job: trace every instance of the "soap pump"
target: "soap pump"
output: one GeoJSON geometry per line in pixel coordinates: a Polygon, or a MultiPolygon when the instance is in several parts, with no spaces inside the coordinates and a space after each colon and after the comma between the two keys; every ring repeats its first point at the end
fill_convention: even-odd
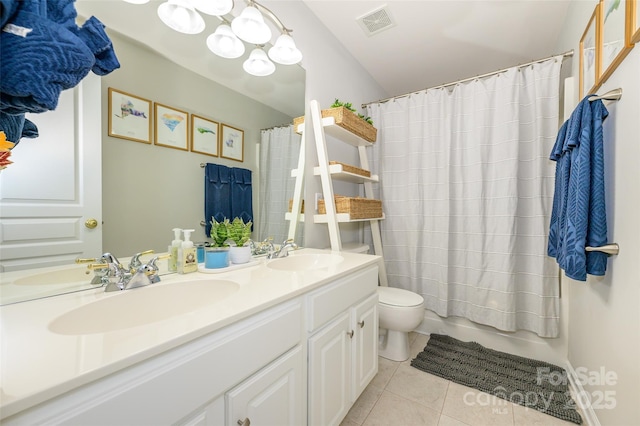
{"type": "Polygon", "coordinates": [[[182,240],[180,238],[180,234],[182,230],[181,228],[173,228],[172,230],[174,233],[174,239],[170,245],[169,244],[168,249],[170,256],[168,262],[168,270],[172,272],[177,272],[178,252],[182,244],[182,240]]]}
{"type": "Polygon", "coordinates": [[[196,272],[198,267],[197,260],[197,254],[196,249],[193,243],[190,239],[191,233],[195,231],[192,229],[183,229],[184,239],[178,252],[177,271],[182,274],[196,272]]]}

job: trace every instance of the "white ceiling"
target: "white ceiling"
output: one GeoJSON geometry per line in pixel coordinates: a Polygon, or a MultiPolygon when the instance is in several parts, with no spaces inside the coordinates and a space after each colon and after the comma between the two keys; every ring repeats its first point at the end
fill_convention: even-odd
{"type": "Polygon", "coordinates": [[[469,0],[465,1],[399,0],[374,1],[314,0],[303,0],[312,11],[387,92],[391,97],[479,75],[561,53],[555,51],[557,38],[566,16],[569,0],[469,0]],[[385,5],[396,26],[371,36],[366,35],[356,19],[385,5]]]}

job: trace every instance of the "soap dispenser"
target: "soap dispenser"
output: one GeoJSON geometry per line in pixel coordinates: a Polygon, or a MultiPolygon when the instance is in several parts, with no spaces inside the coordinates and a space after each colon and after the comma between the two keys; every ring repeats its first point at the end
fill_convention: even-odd
{"type": "Polygon", "coordinates": [[[168,262],[168,270],[172,272],[176,272],[177,270],[178,255],[178,251],[181,247],[182,243],[180,236],[182,229],[178,228],[173,228],[174,235],[174,239],[168,247],[168,251],[170,255],[168,262]]]}
{"type": "Polygon", "coordinates": [[[184,239],[178,252],[177,272],[181,274],[196,272],[198,267],[197,260],[197,254],[196,249],[193,243],[190,239],[191,233],[195,231],[192,229],[183,229],[184,239]]]}

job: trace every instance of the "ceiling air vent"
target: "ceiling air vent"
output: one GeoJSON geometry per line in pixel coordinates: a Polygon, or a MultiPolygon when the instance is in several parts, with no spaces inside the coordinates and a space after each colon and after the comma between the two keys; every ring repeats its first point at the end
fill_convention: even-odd
{"type": "Polygon", "coordinates": [[[390,28],[396,25],[385,5],[377,9],[357,18],[356,20],[360,25],[367,36],[372,36],[380,32],[390,28]]]}

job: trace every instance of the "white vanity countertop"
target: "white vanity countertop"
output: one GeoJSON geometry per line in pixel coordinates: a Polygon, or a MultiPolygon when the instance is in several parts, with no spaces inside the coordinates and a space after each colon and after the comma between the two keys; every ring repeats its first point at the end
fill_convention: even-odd
{"type": "MultiPolygon", "coordinates": [[[[118,292],[104,293],[103,287],[0,307],[0,355],[1,359],[0,380],[0,417],[5,418],[83,385],[217,330],[263,310],[299,296],[347,274],[378,262],[380,258],[376,256],[343,252],[333,254],[344,258],[338,264],[297,272],[277,270],[267,266],[270,261],[263,258],[254,266],[217,274],[201,273],[164,275],[161,282],[146,287],[118,292]],[[137,299],[154,287],[170,285],[182,281],[210,281],[213,286],[218,280],[231,281],[237,284],[237,291],[219,302],[203,303],[193,310],[161,320],[105,332],[69,335],[56,333],[48,327],[56,318],[84,305],[114,297],[124,297],[135,291],[137,299]]],[[[102,324],[118,317],[119,312],[111,312],[112,318],[105,318],[100,309],[93,310],[90,306],[86,311],[86,324],[102,324]]],[[[141,318],[149,318],[172,308],[142,303],[137,314],[141,318]]],[[[290,257],[332,252],[326,250],[302,249],[291,253],[290,257]]],[[[188,284],[184,284],[184,291],[188,292],[188,284]]]]}

